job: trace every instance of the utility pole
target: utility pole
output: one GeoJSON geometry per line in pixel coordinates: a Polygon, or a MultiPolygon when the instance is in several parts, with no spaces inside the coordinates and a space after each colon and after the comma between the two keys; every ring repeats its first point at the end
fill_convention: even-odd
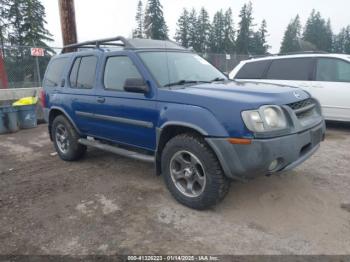
{"type": "MultiPolygon", "coordinates": [[[[71,44],[77,43],[77,33],[76,26],[75,13],[74,0],[58,0],[59,4],[60,17],[63,43],[64,46],[71,44]]],[[[68,51],[74,51],[72,50],[65,50],[68,51]]]]}

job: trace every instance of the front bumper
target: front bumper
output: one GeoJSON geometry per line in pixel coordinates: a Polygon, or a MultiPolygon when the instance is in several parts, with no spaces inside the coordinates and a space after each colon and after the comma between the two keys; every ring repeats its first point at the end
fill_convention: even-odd
{"type": "Polygon", "coordinates": [[[305,161],[315,153],[324,139],[326,127],[324,120],[321,123],[314,127],[300,133],[269,139],[254,139],[250,145],[237,145],[230,144],[225,138],[207,138],[206,140],[215,152],[226,175],[230,178],[240,180],[246,180],[262,174],[269,174],[291,170],[305,161]],[[274,160],[278,160],[278,165],[272,170],[270,170],[271,164],[274,160]]]}

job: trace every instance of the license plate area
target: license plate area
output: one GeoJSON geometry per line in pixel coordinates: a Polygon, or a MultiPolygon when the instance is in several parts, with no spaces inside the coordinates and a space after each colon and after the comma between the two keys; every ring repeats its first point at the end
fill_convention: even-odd
{"type": "Polygon", "coordinates": [[[318,128],[311,130],[311,140],[313,145],[317,145],[317,144],[321,143],[323,135],[323,132],[322,127],[318,127],[318,128]]]}

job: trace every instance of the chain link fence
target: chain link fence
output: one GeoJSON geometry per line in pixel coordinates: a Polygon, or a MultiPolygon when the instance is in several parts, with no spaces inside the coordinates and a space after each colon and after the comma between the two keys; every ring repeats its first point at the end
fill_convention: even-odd
{"type": "Polygon", "coordinates": [[[251,58],[252,57],[248,55],[230,54],[223,54],[211,53],[207,53],[205,54],[201,54],[201,56],[207,60],[217,68],[221,71],[227,74],[229,74],[241,61],[246,60],[251,58]]]}
{"type": "MultiPolygon", "coordinates": [[[[32,47],[6,46],[2,50],[5,72],[7,76],[8,84],[8,88],[21,88],[40,87],[42,84],[42,80],[47,66],[52,56],[61,52],[61,48],[50,48],[44,49],[44,56],[32,56],[32,47]]],[[[250,58],[249,55],[227,54],[223,54],[205,53],[207,54],[199,54],[211,63],[222,72],[229,73],[239,62],[250,58]]],[[[4,74],[0,74],[0,77],[4,77],[4,74]]]]}
{"type": "MultiPolygon", "coordinates": [[[[44,75],[47,66],[52,56],[61,51],[61,49],[57,48],[51,48],[43,49],[43,56],[32,56],[32,47],[28,46],[4,46],[1,51],[4,66],[8,84],[7,83],[8,88],[21,88],[40,87],[42,83],[42,79],[44,75]]],[[[0,74],[1,77],[5,74],[0,74]]]]}

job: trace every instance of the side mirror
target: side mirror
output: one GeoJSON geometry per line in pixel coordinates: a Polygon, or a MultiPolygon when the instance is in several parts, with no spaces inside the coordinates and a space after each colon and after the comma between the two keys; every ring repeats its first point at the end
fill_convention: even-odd
{"type": "Polygon", "coordinates": [[[145,81],[143,79],[139,78],[129,78],[128,80],[127,78],[124,84],[124,90],[127,92],[141,93],[145,93],[149,92],[149,87],[145,81]]]}

